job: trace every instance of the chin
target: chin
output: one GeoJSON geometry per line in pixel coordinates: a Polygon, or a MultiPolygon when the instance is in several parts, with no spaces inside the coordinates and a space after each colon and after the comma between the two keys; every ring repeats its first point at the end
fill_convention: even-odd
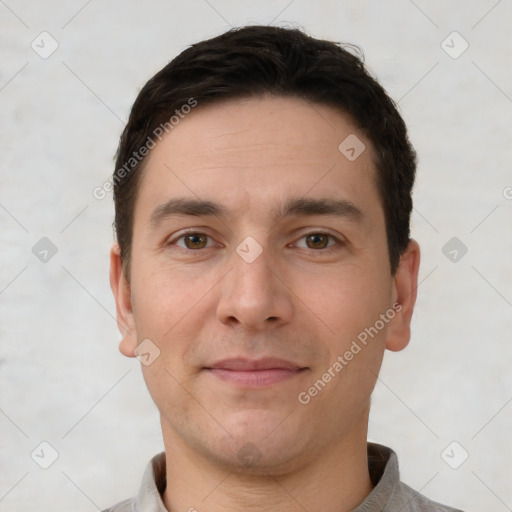
{"type": "Polygon", "coordinates": [[[256,444],[250,441],[244,442],[238,439],[236,443],[231,441],[230,446],[220,451],[218,446],[214,447],[210,454],[210,459],[215,461],[215,464],[232,473],[241,474],[267,476],[282,476],[294,471],[299,465],[300,455],[300,448],[297,447],[297,443],[283,440],[282,444],[276,443],[260,442],[256,444]]]}
{"type": "MultiPolygon", "coordinates": [[[[209,457],[227,470],[241,474],[266,475],[271,474],[275,476],[285,474],[298,466],[302,454],[310,450],[312,443],[308,443],[308,435],[296,425],[284,419],[291,413],[283,411],[279,414],[266,410],[251,410],[226,417],[222,424],[225,429],[218,438],[209,444],[209,457]]],[[[211,440],[217,436],[208,436],[211,440]]]]}

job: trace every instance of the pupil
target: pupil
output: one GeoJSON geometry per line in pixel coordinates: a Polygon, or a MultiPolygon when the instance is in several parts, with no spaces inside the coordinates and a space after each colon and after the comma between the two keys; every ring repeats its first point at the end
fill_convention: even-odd
{"type": "Polygon", "coordinates": [[[328,238],[324,235],[320,234],[313,234],[315,235],[311,235],[308,237],[311,244],[309,244],[316,248],[320,247],[322,248],[326,247],[327,239],[328,238]]]}
{"type": "Polygon", "coordinates": [[[193,246],[190,248],[194,248],[203,247],[205,243],[205,241],[204,236],[198,234],[188,235],[187,239],[189,243],[188,244],[189,246],[193,246]]]}

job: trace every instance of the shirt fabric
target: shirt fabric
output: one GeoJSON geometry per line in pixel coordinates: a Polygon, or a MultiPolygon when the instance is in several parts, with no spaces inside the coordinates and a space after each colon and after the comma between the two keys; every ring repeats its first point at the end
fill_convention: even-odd
{"type": "MultiPolygon", "coordinates": [[[[368,443],[368,462],[370,475],[374,488],[362,503],[351,512],[463,512],[430,500],[400,481],[397,456],[395,452],[386,446],[374,443],[368,443]]],[[[168,512],[163,503],[161,496],[166,486],[166,466],[165,451],[152,458],[146,468],[139,491],[137,496],[119,503],[103,512],[168,512]]]]}

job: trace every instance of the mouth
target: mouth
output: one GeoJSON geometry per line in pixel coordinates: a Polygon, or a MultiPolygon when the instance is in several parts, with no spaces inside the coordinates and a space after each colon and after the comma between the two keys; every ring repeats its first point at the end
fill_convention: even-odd
{"type": "Polygon", "coordinates": [[[244,387],[255,388],[268,386],[291,379],[298,376],[309,368],[303,367],[289,361],[273,358],[253,359],[235,358],[222,360],[204,368],[208,373],[221,380],[244,387]]]}

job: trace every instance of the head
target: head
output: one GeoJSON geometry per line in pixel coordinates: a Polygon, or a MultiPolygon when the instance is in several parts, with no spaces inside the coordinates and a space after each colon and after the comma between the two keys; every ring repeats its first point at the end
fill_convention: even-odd
{"type": "Polygon", "coordinates": [[[420,252],[408,235],[416,157],[407,137],[406,127],[392,101],[354,53],[334,43],[314,39],[297,30],[258,26],[238,29],[188,48],[161,70],[141,90],[120,141],[114,177],[116,243],[111,252],[111,278],[122,336],[121,351],[132,358],[140,346],[146,355],[143,370],[148,388],[161,414],[164,435],[221,464],[244,466],[243,450],[257,448],[263,472],[305,462],[321,449],[327,454],[339,436],[365,436],[370,397],[385,349],[401,350],[409,340],[420,252]]]}

